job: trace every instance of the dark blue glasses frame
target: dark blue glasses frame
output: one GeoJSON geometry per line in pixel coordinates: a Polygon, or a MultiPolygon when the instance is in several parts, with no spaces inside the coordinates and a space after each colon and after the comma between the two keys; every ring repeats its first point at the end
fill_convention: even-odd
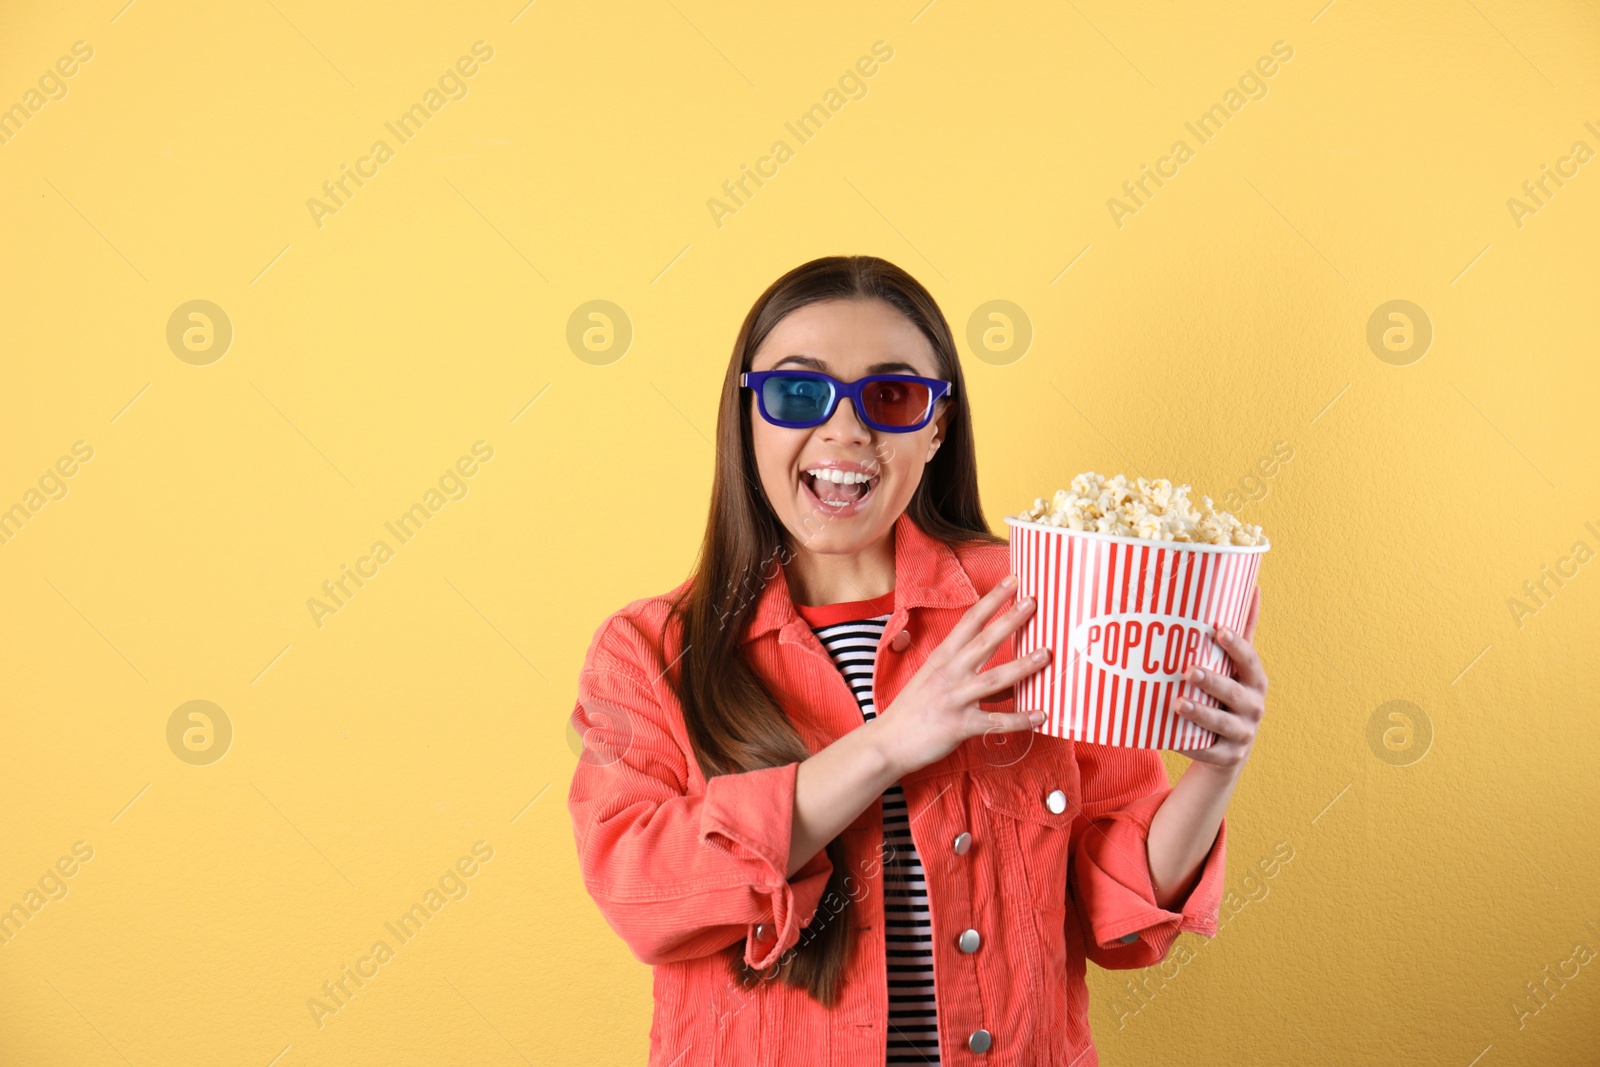
{"type": "Polygon", "coordinates": [[[832,417],[841,398],[850,398],[856,416],[874,430],[893,433],[912,432],[925,426],[931,418],[935,402],[941,397],[954,395],[952,382],[904,374],[882,374],[865,376],[850,382],[842,381],[822,372],[794,370],[771,370],[741,373],[740,386],[755,390],[760,412],[769,423],[787,428],[810,428],[824,423],[832,417]],[[926,390],[926,400],[920,413],[909,423],[886,422],[877,416],[885,416],[895,401],[884,395],[887,391],[877,387],[881,383],[898,383],[926,390]]]}

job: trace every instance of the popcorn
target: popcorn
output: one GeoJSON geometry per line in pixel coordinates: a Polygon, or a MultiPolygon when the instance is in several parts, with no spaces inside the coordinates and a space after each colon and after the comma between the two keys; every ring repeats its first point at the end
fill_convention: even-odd
{"type": "Polygon", "coordinates": [[[1188,498],[1192,488],[1162,479],[1150,480],[1141,477],[1131,483],[1121,474],[1108,479],[1092,471],[1074,476],[1070,489],[1057,490],[1049,500],[1038,497],[1030,508],[1009,518],[1091,532],[1169,542],[1248,546],[1268,545],[1260,526],[1243,523],[1230,513],[1216,510],[1210,497],[1200,496],[1198,507],[1188,498]]]}

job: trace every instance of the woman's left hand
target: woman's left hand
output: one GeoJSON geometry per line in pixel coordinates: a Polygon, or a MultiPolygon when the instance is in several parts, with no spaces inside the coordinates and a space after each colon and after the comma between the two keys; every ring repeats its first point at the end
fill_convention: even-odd
{"type": "Polygon", "coordinates": [[[1193,667],[1184,678],[1218,700],[1222,707],[1216,708],[1196,704],[1185,698],[1178,698],[1172,707],[1180,716],[1216,734],[1218,739],[1208,748],[1179,751],[1192,759],[1237,773],[1241,770],[1250,753],[1263,717],[1268,680],[1259,656],[1251,643],[1259,614],[1260,588],[1254,593],[1242,636],[1219,628],[1216,641],[1233,663],[1236,679],[1211,671],[1193,667]]]}

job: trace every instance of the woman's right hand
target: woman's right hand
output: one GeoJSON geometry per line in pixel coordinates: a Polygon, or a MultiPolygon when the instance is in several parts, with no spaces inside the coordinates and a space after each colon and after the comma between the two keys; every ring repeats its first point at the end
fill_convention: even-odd
{"type": "Polygon", "coordinates": [[[1043,712],[984,712],[977,702],[1006,689],[1050,663],[1050,649],[1040,649],[1023,658],[1010,661],[983,672],[978,670],[1029,616],[1036,607],[1031,596],[1015,604],[985,629],[982,623],[997,612],[1015,588],[1015,577],[1009,574],[965,613],[876,722],[880,723],[883,749],[897,778],[946,756],[967,739],[993,732],[1010,732],[1034,729],[1043,721],[1043,712]]]}

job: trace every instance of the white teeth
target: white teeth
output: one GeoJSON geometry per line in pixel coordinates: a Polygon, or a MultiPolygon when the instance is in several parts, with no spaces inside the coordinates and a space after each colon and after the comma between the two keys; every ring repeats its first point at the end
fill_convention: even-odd
{"type": "Polygon", "coordinates": [[[872,476],[862,472],[848,471],[829,468],[818,468],[803,472],[816,478],[843,484],[859,483],[870,481],[872,476]]]}

